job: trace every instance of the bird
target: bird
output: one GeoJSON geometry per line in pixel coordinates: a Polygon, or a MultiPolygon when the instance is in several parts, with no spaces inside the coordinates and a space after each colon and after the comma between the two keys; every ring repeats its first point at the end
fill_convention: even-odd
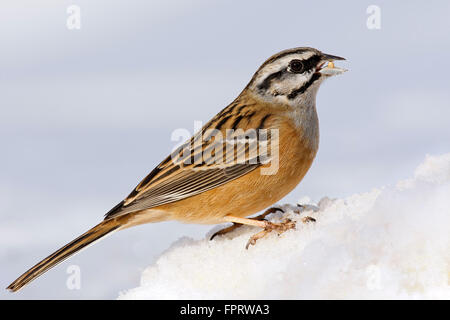
{"type": "Polygon", "coordinates": [[[132,191],[127,197],[111,209],[100,223],[44,259],[24,273],[6,288],[11,291],[17,291],[50,269],[89,245],[114,232],[142,224],[173,220],[185,223],[204,224],[234,223],[231,227],[216,232],[211,239],[218,235],[222,235],[242,225],[247,225],[262,228],[259,232],[250,237],[246,248],[273,231],[280,233],[295,228],[295,222],[288,220],[277,223],[266,220],[264,216],[277,210],[273,208],[256,217],[251,216],[273,205],[296,187],[310,168],[317,153],[319,144],[319,123],[316,108],[316,93],[324,80],[348,70],[334,66],[334,60],[346,60],[341,57],[323,53],[312,47],[297,47],[278,52],[267,59],[257,70],[247,85],[235,100],[218,113],[187,141],[176,149],[152,170],[132,191]]]}

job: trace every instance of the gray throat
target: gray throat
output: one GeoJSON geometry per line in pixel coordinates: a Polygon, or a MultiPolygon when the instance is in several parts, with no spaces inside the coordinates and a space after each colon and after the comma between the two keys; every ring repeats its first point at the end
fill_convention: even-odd
{"type": "Polygon", "coordinates": [[[311,149],[317,151],[319,146],[319,122],[315,104],[315,100],[311,103],[298,105],[294,106],[292,113],[292,117],[297,127],[301,129],[303,133],[303,137],[306,141],[311,149]]]}

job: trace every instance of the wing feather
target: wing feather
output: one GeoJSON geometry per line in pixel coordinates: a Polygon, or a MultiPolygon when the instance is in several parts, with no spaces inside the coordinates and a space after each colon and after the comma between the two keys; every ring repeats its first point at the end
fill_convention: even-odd
{"type": "Polygon", "coordinates": [[[255,151],[255,146],[248,143],[240,143],[230,146],[236,136],[224,139],[211,139],[211,134],[206,135],[207,139],[201,139],[208,129],[221,128],[220,132],[226,137],[225,127],[228,122],[233,123],[233,128],[242,123],[249,123],[249,119],[242,121],[245,116],[240,116],[241,121],[237,122],[231,117],[211,120],[202,130],[181,146],[155,168],[130,194],[126,199],[106,214],[106,219],[178,201],[218,187],[230,181],[238,178],[256,169],[266,161],[262,162],[255,151]],[[196,157],[200,157],[200,161],[196,161],[196,157]],[[224,161],[216,161],[220,158],[224,161]],[[220,154],[215,153],[220,150],[220,154]]]}

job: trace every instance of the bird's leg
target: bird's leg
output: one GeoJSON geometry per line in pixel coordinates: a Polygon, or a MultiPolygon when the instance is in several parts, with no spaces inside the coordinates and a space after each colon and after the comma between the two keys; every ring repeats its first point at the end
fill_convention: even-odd
{"type": "Polygon", "coordinates": [[[276,208],[271,208],[263,214],[257,217],[261,220],[243,218],[231,216],[227,216],[223,219],[226,221],[236,223],[242,225],[249,225],[258,227],[263,228],[263,230],[252,236],[249,240],[246,246],[246,250],[250,245],[254,245],[258,239],[265,237],[269,233],[273,231],[277,231],[278,235],[290,229],[295,229],[295,222],[288,219],[281,223],[275,223],[263,220],[265,216],[278,210],[280,210],[276,208]]]}
{"type": "MultiPolygon", "coordinates": [[[[213,234],[210,239],[211,240],[218,235],[223,235],[232,231],[248,223],[243,223],[233,222],[233,225],[230,226],[220,230],[213,234]]],[[[276,207],[272,207],[268,209],[263,213],[255,217],[246,219],[247,220],[253,220],[260,221],[264,220],[266,216],[272,213],[274,213],[278,211],[285,212],[280,208],[276,207]]]]}

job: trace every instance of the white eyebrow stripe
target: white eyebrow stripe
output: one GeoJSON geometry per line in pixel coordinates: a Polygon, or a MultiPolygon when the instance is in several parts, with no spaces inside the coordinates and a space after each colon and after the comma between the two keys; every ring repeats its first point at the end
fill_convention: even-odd
{"type": "Polygon", "coordinates": [[[260,85],[266,78],[272,74],[280,71],[287,67],[288,63],[293,59],[306,60],[317,53],[311,51],[307,51],[302,53],[293,53],[282,57],[278,59],[263,67],[258,73],[257,77],[257,81],[254,82],[256,86],[260,85]]]}

